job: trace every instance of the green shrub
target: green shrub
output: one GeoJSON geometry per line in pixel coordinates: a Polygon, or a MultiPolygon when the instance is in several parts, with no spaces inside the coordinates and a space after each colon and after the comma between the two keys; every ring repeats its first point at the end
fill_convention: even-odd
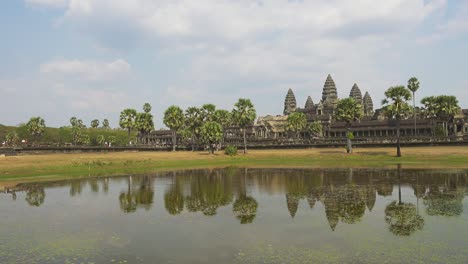
{"type": "Polygon", "coordinates": [[[225,154],[231,156],[236,156],[238,151],[236,146],[228,145],[225,149],[225,154]]]}

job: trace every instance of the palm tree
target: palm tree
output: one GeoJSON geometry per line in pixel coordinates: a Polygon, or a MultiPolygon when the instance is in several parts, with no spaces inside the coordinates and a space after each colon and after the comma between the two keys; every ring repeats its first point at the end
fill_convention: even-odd
{"type": "Polygon", "coordinates": [[[216,110],[214,114],[214,120],[222,126],[223,130],[223,136],[221,144],[222,142],[223,144],[226,136],[226,129],[232,126],[233,121],[231,112],[221,109],[220,110],[216,110]]]}
{"type": "Polygon", "coordinates": [[[153,116],[149,113],[146,112],[142,113],[137,113],[135,120],[135,126],[136,128],[139,132],[141,136],[145,136],[149,134],[154,128],[153,116]]]}
{"type": "Polygon", "coordinates": [[[145,113],[147,113],[151,112],[152,108],[150,104],[149,103],[145,103],[143,106],[143,109],[145,113]]]}
{"type": "Polygon", "coordinates": [[[448,129],[448,124],[454,117],[454,116],[458,114],[460,110],[460,106],[457,104],[459,103],[456,97],[454,96],[441,95],[436,97],[436,102],[438,110],[437,113],[438,117],[443,120],[445,135],[445,136],[449,136],[448,129]]]}
{"type": "Polygon", "coordinates": [[[188,129],[190,133],[187,133],[190,137],[193,152],[195,149],[195,141],[198,136],[200,131],[199,131],[202,124],[202,116],[201,109],[200,109],[196,107],[190,107],[186,109],[185,114],[185,123],[186,129],[188,129]]]}
{"type": "Polygon", "coordinates": [[[212,146],[216,145],[222,140],[223,136],[223,129],[221,125],[219,123],[210,121],[204,124],[201,128],[201,137],[203,141],[204,142],[209,145],[210,153],[214,155],[214,147],[212,146]]]}
{"type": "Polygon", "coordinates": [[[351,126],[352,122],[361,119],[363,115],[363,109],[362,105],[357,102],[354,98],[350,97],[345,99],[339,100],[335,112],[334,116],[336,120],[346,122],[347,131],[348,131],[346,136],[347,140],[347,153],[352,153],[352,143],[351,141],[353,137],[351,130],[351,126]]]}
{"type": "Polygon", "coordinates": [[[40,136],[42,136],[45,130],[45,122],[43,118],[39,117],[32,117],[28,122],[26,125],[28,129],[29,132],[33,138],[37,140],[40,136]]]}
{"type": "Polygon", "coordinates": [[[179,130],[183,128],[184,124],[184,115],[182,109],[177,106],[173,105],[174,106],[171,106],[167,109],[166,110],[164,114],[164,119],[163,121],[166,126],[172,131],[172,146],[174,152],[176,150],[177,138],[177,134],[179,130]]]}
{"type": "Polygon", "coordinates": [[[307,125],[307,118],[305,114],[300,112],[294,112],[288,115],[286,129],[289,131],[293,132],[298,139],[300,135],[300,133],[307,125]]]}
{"type": "Polygon", "coordinates": [[[256,118],[256,111],[250,99],[246,99],[240,98],[236,104],[235,103],[235,107],[232,112],[234,123],[241,128],[243,132],[244,150],[244,154],[248,153],[247,152],[247,147],[246,130],[247,126],[252,125],[256,118]]]}
{"type": "Polygon", "coordinates": [[[78,143],[82,143],[83,139],[83,133],[82,133],[85,126],[82,120],[75,117],[71,117],[73,118],[70,118],[70,123],[72,127],[72,132],[71,130],[72,136],[72,140],[74,145],[76,145],[78,143]]]}
{"type": "Polygon", "coordinates": [[[205,104],[200,108],[201,112],[201,117],[203,122],[213,121],[214,119],[214,115],[216,110],[216,106],[212,104],[205,104]]]}
{"type": "Polygon", "coordinates": [[[407,88],[412,92],[413,96],[413,107],[414,125],[414,134],[415,136],[417,132],[416,115],[415,98],[415,94],[416,92],[419,88],[420,84],[417,78],[415,77],[409,78],[407,88]]]}
{"type": "Polygon", "coordinates": [[[93,128],[97,128],[99,125],[99,120],[97,119],[95,119],[91,121],[91,127],[93,128]]]}
{"type": "Polygon", "coordinates": [[[423,110],[422,112],[424,116],[424,118],[431,120],[432,126],[432,133],[433,137],[435,135],[435,131],[434,126],[435,126],[434,121],[437,116],[438,112],[436,98],[437,97],[431,96],[427,97],[425,97],[421,100],[421,104],[423,104],[423,110]]]}
{"type": "Polygon", "coordinates": [[[110,127],[108,119],[104,119],[102,123],[102,127],[105,129],[109,129],[110,127]]]}
{"type": "Polygon", "coordinates": [[[383,108],[388,117],[396,120],[397,130],[397,157],[401,157],[400,134],[400,120],[408,113],[410,108],[407,102],[411,99],[411,95],[410,91],[403,86],[395,86],[389,88],[385,93],[386,98],[382,102],[383,108]]]}
{"type": "Polygon", "coordinates": [[[120,119],[119,124],[122,129],[127,129],[128,131],[128,136],[130,137],[131,130],[135,127],[135,120],[137,113],[138,112],[134,109],[132,109],[128,108],[123,110],[120,115],[120,119]]]}

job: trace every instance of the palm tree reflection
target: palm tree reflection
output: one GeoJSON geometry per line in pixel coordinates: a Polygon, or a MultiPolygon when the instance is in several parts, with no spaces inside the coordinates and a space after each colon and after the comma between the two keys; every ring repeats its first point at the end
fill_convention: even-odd
{"type": "Polygon", "coordinates": [[[424,219],[418,214],[417,209],[415,205],[411,203],[406,203],[402,202],[401,193],[401,165],[399,164],[397,169],[398,183],[398,191],[399,195],[398,201],[394,201],[389,204],[385,210],[385,220],[389,226],[389,231],[398,236],[409,236],[418,230],[422,230],[424,223],[424,219]]]}

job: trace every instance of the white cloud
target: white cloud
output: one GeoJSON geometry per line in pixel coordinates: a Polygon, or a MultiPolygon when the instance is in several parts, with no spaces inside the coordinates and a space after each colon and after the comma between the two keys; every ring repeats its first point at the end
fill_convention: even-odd
{"type": "Polygon", "coordinates": [[[25,0],[28,4],[40,6],[51,7],[57,8],[60,7],[66,7],[69,1],[70,0],[25,0]]]}
{"type": "Polygon", "coordinates": [[[83,78],[90,80],[111,80],[115,78],[120,78],[124,75],[126,75],[131,72],[131,67],[129,63],[122,59],[118,59],[111,62],[103,62],[91,60],[74,60],[58,59],[45,63],[40,66],[41,73],[48,74],[53,74],[83,78]]]}
{"type": "Polygon", "coordinates": [[[370,23],[379,28],[390,28],[394,30],[399,30],[413,26],[435,11],[443,8],[446,4],[446,0],[433,0],[428,2],[424,0],[394,0],[380,1],[370,0],[358,1],[340,0],[326,1],[248,0],[233,1],[229,0],[162,0],[158,1],[146,0],[70,0],[65,15],[65,20],[83,23],[89,23],[90,19],[102,22],[109,21],[116,22],[121,21],[126,23],[130,21],[136,27],[151,35],[168,37],[217,38],[229,40],[239,40],[277,32],[291,34],[317,34],[335,30],[346,29],[351,25],[359,26],[364,23],[370,23]]]}
{"type": "MultiPolygon", "coordinates": [[[[369,90],[377,107],[384,90],[391,85],[405,82],[414,69],[402,69],[409,54],[415,50],[421,27],[429,27],[426,33],[464,28],[463,16],[451,22],[441,23],[438,30],[431,21],[437,14],[444,18],[447,0],[389,0],[385,1],[367,0],[355,1],[341,0],[132,0],[68,0],[63,2],[63,12],[59,25],[91,38],[100,49],[98,53],[122,57],[129,54],[133,55],[132,65],[136,68],[152,65],[155,73],[162,69],[161,79],[140,70],[139,90],[142,86],[151,87],[145,91],[158,100],[155,110],[162,113],[164,104],[181,104],[187,106],[210,102],[226,108],[237,98],[248,95],[262,103],[258,107],[259,113],[280,113],[283,97],[290,86],[295,91],[299,104],[303,105],[307,95],[311,95],[316,103],[321,97],[321,90],[327,74],[331,73],[337,84],[340,97],[347,96],[353,83],[357,82],[363,92],[369,90]]],[[[91,60],[64,60],[58,59],[42,65],[41,72],[50,76],[63,76],[58,80],[66,84],[66,93],[70,95],[71,87],[83,87],[75,80],[70,81],[73,76],[90,80],[110,80],[130,73],[132,67],[123,59],[107,62],[91,60]]],[[[93,108],[84,98],[72,106],[82,109],[93,108]]],[[[139,93],[140,98],[133,98],[142,102],[147,98],[139,93]]],[[[110,96],[98,94],[92,98],[104,98],[110,96]]],[[[83,98],[81,93],[69,97],[83,98]]],[[[134,89],[135,85],[128,85],[127,89],[134,89]]]]}

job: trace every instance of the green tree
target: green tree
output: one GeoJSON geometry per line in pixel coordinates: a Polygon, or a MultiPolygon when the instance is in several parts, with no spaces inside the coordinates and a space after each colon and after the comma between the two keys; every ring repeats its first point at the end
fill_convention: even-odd
{"type": "Polygon", "coordinates": [[[248,126],[252,125],[256,118],[256,111],[250,99],[246,99],[240,98],[236,104],[235,102],[235,107],[232,112],[233,122],[233,123],[241,128],[243,133],[244,149],[244,154],[248,153],[247,152],[247,147],[246,130],[248,126]]]}
{"type": "Polygon", "coordinates": [[[92,128],[96,128],[99,127],[99,123],[100,123],[98,119],[95,119],[91,121],[91,126],[92,128]]]}
{"type": "Polygon", "coordinates": [[[222,126],[218,123],[217,122],[209,121],[204,124],[201,128],[201,137],[203,142],[209,145],[210,153],[214,154],[214,145],[218,144],[222,139],[223,137],[223,130],[222,126]]]}
{"type": "Polygon", "coordinates": [[[110,129],[110,125],[108,119],[104,119],[102,123],[102,127],[105,129],[110,129]]]}
{"type": "Polygon", "coordinates": [[[349,134],[352,134],[351,129],[352,121],[356,121],[361,119],[363,115],[363,109],[362,105],[357,102],[354,98],[350,97],[350,98],[343,99],[338,101],[337,107],[335,111],[334,118],[339,121],[343,121],[346,122],[346,126],[348,131],[347,134],[347,149],[346,147],[348,153],[352,153],[352,139],[353,137],[349,134]]]}
{"type": "Polygon", "coordinates": [[[71,117],[73,118],[70,118],[70,123],[72,127],[71,130],[73,144],[76,145],[79,143],[84,143],[85,139],[83,133],[85,126],[82,120],[75,117],[71,117]]]}
{"type": "Polygon", "coordinates": [[[310,135],[314,137],[322,137],[323,135],[323,127],[321,123],[316,121],[311,123],[307,126],[307,129],[310,135]]]}
{"type": "Polygon", "coordinates": [[[152,109],[151,105],[149,103],[145,103],[143,106],[143,109],[144,113],[150,113],[152,109]]]}
{"type": "Polygon", "coordinates": [[[428,96],[430,97],[425,97],[421,100],[421,104],[423,104],[423,109],[422,113],[424,117],[425,118],[431,120],[432,126],[432,134],[434,137],[435,133],[435,122],[434,122],[438,115],[438,110],[437,101],[435,96],[428,96]]]}
{"type": "Polygon", "coordinates": [[[98,135],[97,137],[97,141],[100,146],[103,146],[105,144],[106,140],[104,135],[98,135]]]}
{"type": "Polygon", "coordinates": [[[444,130],[445,132],[445,136],[449,136],[448,126],[449,122],[459,113],[460,109],[459,103],[456,97],[454,96],[441,95],[436,97],[437,117],[443,121],[444,130]]]}
{"type": "Polygon", "coordinates": [[[201,109],[196,107],[190,107],[186,109],[185,114],[185,126],[187,131],[183,132],[185,137],[190,137],[190,139],[192,147],[192,151],[196,150],[195,149],[195,145],[196,141],[199,136],[200,129],[202,124],[203,124],[202,115],[201,109]]]}
{"type": "Polygon", "coordinates": [[[44,133],[45,129],[45,122],[43,118],[39,117],[32,117],[28,122],[26,125],[29,133],[33,138],[33,139],[37,141],[44,133]]]}
{"type": "Polygon", "coordinates": [[[144,112],[145,113],[137,113],[135,121],[135,127],[139,132],[141,137],[142,136],[147,136],[153,129],[154,131],[154,125],[153,118],[152,114],[144,112]]]}
{"type": "Polygon", "coordinates": [[[408,81],[408,83],[407,88],[412,92],[413,96],[413,109],[414,127],[414,135],[416,135],[417,131],[416,115],[415,96],[416,91],[418,91],[420,84],[417,78],[415,77],[411,77],[408,81]]]}
{"type": "Polygon", "coordinates": [[[19,137],[17,133],[15,132],[9,132],[5,137],[6,144],[10,146],[16,146],[19,142],[19,137]]]}
{"type": "Polygon", "coordinates": [[[395,86],[389,88],[385,93],[386,98],[382,102],[383,107],[384,111],[389,118],[396,120],[397,132],[397,157],[401,157],[400,134],[400,121],[404,116],[408,114],[410,110],[408,103],[409,100],[411,100],[411,95],[410,91],[403,86],[395,86]]]}
{"type": "Polygon", "coordinates": [[[185,119],[182,109],[177,106],[173,105],[166,109],[166,110],[164,114],[164,119],[163,121],[166,126],[172,131],[172,146],[174,152],[176,150],[177,140],[177,133],[184,127],[184,123],[185,119]]]}
{"type": "Polygon", "coordinates": [[[220,109],[218,110],[216,110],[214,114],[214,121],[218,123],[222,126],[223,130],[223,137],[221,143],[224,144],[224,141],[226,137],[226,129],[227,129],[232,126],[233,122],[232,117],[232,113],[226,110],[220,109]]]}
{"type": "Polygon", "coordinates": [[[122,129],[126,129],[128,132],[128,136],[130,137],[131,130],[134,128],[135,128],[135,121],[137,113],[138,112],[134,109],[125,109],[121,112],[120,117],[120,119],[119,124],[122,129]]]}
{"type": "Polygon", "coordinates": [[[286,129],[291,132],[298,138],[299,138],[300,134],[300,132],[306,128],[307,124],[307,119],[305,114],[300,112],[294,112],[288,115],[286,129]]]}
{"type": "Polygon", "coordinates": [[[109,146],[110,146],[117,141],[116,137],[114,136],[109,136],[108,140],[109,146]]]}
{"type": "Polygon", "coordinates": [[[201,113],[202,121],[205,122],[213,121],[215,117],[214,116],[216,110],[216,106],[212,104],[204,104],[201,108],[201,113]]]}

